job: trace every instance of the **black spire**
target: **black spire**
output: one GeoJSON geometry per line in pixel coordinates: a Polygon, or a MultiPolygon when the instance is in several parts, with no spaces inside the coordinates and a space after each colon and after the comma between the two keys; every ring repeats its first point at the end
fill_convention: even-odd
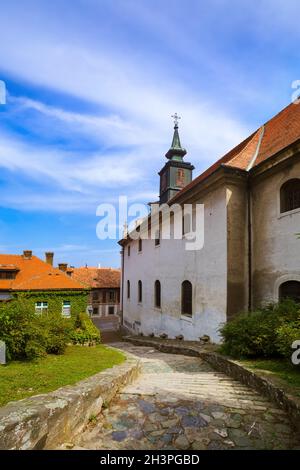
{"type": "Polygon", "coordinates": [[[168,160],[182,161],[183,157],[185,156],[187,152],[181,145],[178,129],[178,120],[181,119],[177,114],[177,113],[173,116],[175,125],[174,128],[174,133],[172,142],[171,147],[166,154],[166,158],[170,159],[168,160]]]}

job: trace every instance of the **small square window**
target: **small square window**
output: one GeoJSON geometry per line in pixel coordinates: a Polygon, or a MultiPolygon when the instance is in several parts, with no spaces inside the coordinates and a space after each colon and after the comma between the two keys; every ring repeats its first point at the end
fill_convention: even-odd
{"type": "Polygon", "coordinates": [[[35,307],[35,313],[38,315],[40,315],[44,313],[48,313],[48,302],[36,302],[35,307]]]}
{"type": "Polygon", "coordinates": [[[93,311],[92,312],[93,316],[95,316],[99,315],[99,308],[97,307],[93,307],[93,311]]]}
{"type": "Polygon", "coordinates": [[[95,290],[92,294],[92,297],[93,301],[98,301],[99,297],[99,293],[96,291],[95,290]]]}
{"type": "Polygon", "coordinates": [[[114,315],[115,313],[115,308],[112,306],[110,306],[108,310],[108,314],[110,315],[114,315]]]}
{"type": "Polygon", "coordinates": [[[69,318],[71,317],[71,302],[69,301],[63,301],[62,314],[64,317],[69,318]]]}
{"type": "Polygon", "coordinates": [[[115,295],[115,291],[109,291],[109,302],[115,302],[116,297],[115,295]]]}

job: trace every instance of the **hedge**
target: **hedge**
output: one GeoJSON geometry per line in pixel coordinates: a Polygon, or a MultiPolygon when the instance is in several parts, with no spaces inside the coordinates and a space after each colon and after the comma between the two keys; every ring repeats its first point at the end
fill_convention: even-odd
{"type": "Polygon", "coordinates": [[[220,332],[224,342],[221,348],[221,352],[236,357],[290,357],[293,351],[291,346],[293,341],[300,338],[300,305],[292,300],[288,299],[276,304],[271,304],[263,308],[250,312],[242,313],[235,318],[221,327],[220,332]]]}

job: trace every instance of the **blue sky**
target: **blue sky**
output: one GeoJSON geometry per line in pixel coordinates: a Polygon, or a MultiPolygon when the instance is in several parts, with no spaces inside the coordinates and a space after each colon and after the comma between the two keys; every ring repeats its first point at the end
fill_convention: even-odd
{"type": "Polygon", "coordinates": [[[163,165],[172,137],[172,113],[177,112],[181,115],[180,132],[182,142],[189,152],[186,159],[196,165],[195,176],[291,101],[291,82],[300,79],[298,5],[294,0],[261,0],[257,2],[229,0],[54,0],[11,0],[1,5],[0,54],[0,79],[6,82],[8,93],[6,106],[0,106],[0,252],[19,253],[24,249],[31,249],[40,257],[47,250],[55,250],[56,262],[68,262],[76,266],[85,265],[120,266],[119,247],[115,241],[99,241],[96,236],[96,207],[102,203],[116,203],[120,195],[128,195],[130,202],[146,202],[156,199],[158,192],[158,172],[163,165]]]}

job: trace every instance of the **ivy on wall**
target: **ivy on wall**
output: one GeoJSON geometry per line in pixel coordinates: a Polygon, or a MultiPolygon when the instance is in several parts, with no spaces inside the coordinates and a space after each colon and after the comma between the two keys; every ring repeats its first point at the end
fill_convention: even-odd
{"type": "Polygon", "coordinates": [[[75,291],[68,290],[66,291],[37,291],[15,292],[14,297],[18,300],[26,300],[28,304],[32,304],[33,311],[35,311],[35,306],[36,302],[48,302],[48,313],[62,313],[63,301],[69,301],[71,304],[71,316],[74,317],[80,314],[85,312],[88,304],[88,300],[89,290],[75,291]]]}

